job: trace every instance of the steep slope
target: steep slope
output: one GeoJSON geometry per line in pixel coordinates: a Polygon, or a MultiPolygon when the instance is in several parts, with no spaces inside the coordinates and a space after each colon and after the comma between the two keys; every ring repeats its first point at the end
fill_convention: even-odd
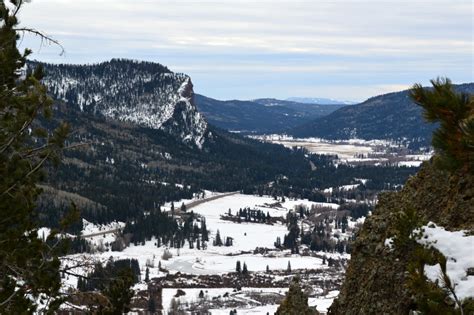
{"type": "Polygon", "coordinates": [[[249,101],[241,101],[237,100],[225,101],[221,101],[200,95],[196,95],[196,105],[210,123],[223,129],[248,133],[276,133],[285,132],[294,127],[318,117],[324,116],[329,114],[343,105],[328,105],[308,104],[272,99],[260,99],[249,101]]]}
{"type": "Polygon", "coordinates": [[[469,314],[474,312],[474,262],[473,258],[474,238],[474,148],[472,144],[474,137],[474,94],[456,94],[450,81],[446,79],[432,80],[433,88],[429,89],[417,85],[413,89],[413,97],[431,123],[437,122],[439,126],[434,134],[433,146],[436,152],[430,161],[425,162],[420,171],[408,180],[401,192],[382,194],[373,214],[366,219],[355,240],[345,281],[340,294],[331,307],[330,314],[446,314],[450,315],[469,314]]]}
{"type": "Polygon", "coordinates": [[[45,82],[56,102],[53,121],[41,121],[49,130],[61,121],[67,121],[72,129],[67,144],[74,148],[65,150],[63,164],[57,169],[51,169],[49,177],[45,183],[46,190],[58,192],[45,194],[40,204],[43,225],[52,226],[58,223],[58,210],[66,211],[71,200],[81,208],[83,217],[92,222],[109,222],[113,220],[131,220],[142,213],[168,201],[188,198],[204,189],[219,191],[235,191],[274,180],[278,175],[295,176],[310,171],[310,166],[302,152],[295,152],[280,146],[262,143],[209,126],[194,106],[194,95],[190,79],[184,75],[171,73],[162,65],[121,60],[112,61],[93,66],[45,65],[46,73],[45,82]]]}
{"type": "MultiPolygon", "coordinates": [[[[423,119],[421,113],[421,109],[413,104],[408,95],[408,91],[403,91],[377,96],[369,99],[361,104],[348,106],[342,108],[328,115],[297,127],[290,131],[290,134],[299,137],[318,137],[330,139],[346,139],[351,138],[374,139],[398,139],[405,138],[421,145],[426,145],[430,143],[431,135],[436,126],[427,124],[423,119]]],[[[455,87],[458,92],[474,92],[474,83],[456,85],[455,87]]]]}
{"type": "Polygon", "coordinates": [[[386,193],[381,195],[377,206],[372,216],[367,218],[353,245],[353,251],[343,287],[339,296],[332,305],[330,314],[407,314],[414,304],[413,297],[414,293],[407,288],[408,276],[406,271],[413,255],[409,248],[392,248],[386,245],[386,240],[393,237],[400,213],[415,210],[423,221],[430,221],[452,230],[466,229],[474,230],[474,173],[467,174],[460,172],[453,175],[438,170],[428,161],[419,173],[409,180],[401,192],[397,193],[386,193]]]}
{"type": "MultiPolygon", "coordinates": [[[[44,82],[53,98],[67,102],[69,105],[76,106],[80,111],[104,116],[108,119],[130,122],[140,126],[162,130],[180,139],[185,143],[192,144],[201,147],[206,139],[207,124],[194,105],[193,100],[193,88],[191,80],[188,76],[171,72],[168,68],[156,63],[117,59],[111,61],[90,65],[63,65],[43,64],[46,74],[44,82]]],[[[38,63],[30,62],[29,67],[33,67],[38,63]]]]}

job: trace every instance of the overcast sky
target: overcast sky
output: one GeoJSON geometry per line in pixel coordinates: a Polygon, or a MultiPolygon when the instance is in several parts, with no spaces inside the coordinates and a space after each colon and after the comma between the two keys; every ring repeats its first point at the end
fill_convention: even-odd
{"type": "Polygon", "coordinates": [[[222,0],[218,1],[178,0],[34,0],[25,6],[21,16],[22,25],[38,29],[60,41],[66,50],[65,56],[58,56],[58,48],[44,46],[34,37],[23,38],[22,46],[34,49],[34,59],[58,63],[90,63],[104,61],[116,57],[129,58],[159,62],[176,72],[183,72],[191,76],[197,93],[220,99],[250,99],[264,97],[286,98],[291,96],[320,97],[359,101],[378,94],[404,89],[416,82],[427,84],[429,80],[438,76],[447,76],[457,83],[473,82],[473,5],[471,0],[373,0],[320,0],[302,1],[222,0]]]}

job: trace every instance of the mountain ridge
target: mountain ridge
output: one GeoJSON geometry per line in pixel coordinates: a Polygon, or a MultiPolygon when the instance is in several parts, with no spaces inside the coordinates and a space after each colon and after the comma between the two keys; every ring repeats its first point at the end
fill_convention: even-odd
{"type": "Polygon", "coordinates": [[[327,98],[309,97],[290,97],[285,99],[287,101],[291,101],[301,103],[311,104],[328,105],[334,105],[338,104],[349,105],[356,104],[357,102],[327,98]]]}
{"type": "MultiPolygon", "coordinates": [[[[359,104],[347,106],[341,108],[326,116],[301,125],[291,130],[288,134],[298,137],[315,137],[331,139],[340,139],[359,138],[367,140],[376,139],[388,139],[392,140],[405,139],[416,145],[423,146],[428,146],[430,143],[431,135],[437,125],[428,124],[424,121],[421,108],[415,105],[409,97],[409,90],[398,92],[394,92],[372,97],[359,104]]],[[[474,83],[459,84],[454,86],[458,92],[474,92],[474,83]]]]}
{"type": "Polygon", "coordinates": [[[269,98],[252,100],[251,101],[233,100],[224,101],[216,100],[206,96],[196,94],[196,105],[210,123],[220,128],[232,131],[237,131],[245,133],[280,133],[285,132],[299,125],[303,122],[309,121],[314,118],[326,115],[343,106],[341,105],[321,105],[300,103],[269,98]]]}
{"type": "MultiPolygon", "coordinates": [[[[126,59],[112,59],[108,61],[89,65],[74,65],[41,63],[45,71],[46,76],[43,82],[48,88],[49,93],[54,99],[64,101],[73,106],[77,106],[80,110],[104,116],[108,119],[112,119],[131,122],[143,127],[162,130],[180,138],[184,142],[201,148],[208,135],[207,130],[207,123],[194,105],[194,93],[191,78],[184,74],[171,72],[168,68],[160,64],[126,59]]],[[[28,62],[28,69],[35,67],[39,62],[28,62]]]]}

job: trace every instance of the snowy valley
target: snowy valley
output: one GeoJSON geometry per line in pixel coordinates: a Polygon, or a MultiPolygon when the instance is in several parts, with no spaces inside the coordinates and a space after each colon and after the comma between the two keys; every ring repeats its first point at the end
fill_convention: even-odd
{"type": "MultiPolygon", "coordinates": [[[[347,261],[350,257],[348,242],[363,221],[363,217],[355,220],[338,210],[338,204],[265,196],[245,195],[238,193],[213,193],[208,191],[192,199],[167,204],[160,210],[182,222],[189,216],[193,217],[193,224],[200,229],[204,221],[209,231],[208,241],[188,239],[171,247],[169,243],[158,246],[157,239],[153,237],[138,244],[129,243],[122,251],[112,250],[112,244],[122,233],[123,224],[119,223],[106,226],[96,226],[86,223],[81,235],[91,246],[91,252],[64,256],[63,264],[73,265],[75,261],[92,261],[104,264],[112,260],[137,259],[140,270],[140,279],[134,287],[137,297],[132,304],[138,309],[143,309],[138,298],[144,295],[149,299],[156,299],[155,309],[163,308],[166,314],[174,312],[200,310],[204,315],[207,310],[212,314],[225,314],[234,309],[240,314],[273,313],[288,289],[291,278],[298,275],[310,298],[310,304],[324,314],[338,291],[347,261]],[[294,245],[285,244],[291,229],[295,227],[300,228],[294,245]],[[288,226],[291,214],[296,217],[294,226],[288,226]],[[250,211],[261,213],[264,219],[251,215],[250,211]],[[148,296],[154,291],[157,296],[148,296]],[[240,265],[240,272],[235,269],[240,265]]],[[[88,268],[74,268],[63,278],[65,291],[69,287],[77,289],[79,278],[71,274],[87,275],[88,268]]]]}

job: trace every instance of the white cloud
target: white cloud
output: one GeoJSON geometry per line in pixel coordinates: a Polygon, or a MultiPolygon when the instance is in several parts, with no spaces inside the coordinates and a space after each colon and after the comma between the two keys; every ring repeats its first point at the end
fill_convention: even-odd
{"type": "MultiPolygon", "coordinates": [[[[340,86],[348,85],[354,76],[344,78],[345,74],[360,71],[360,75],[379,76],[379,85],[424,80],[431,75],[449,75],[456,80],[472,81],[473,64],[472,17],[473,10],[471,0],[451,0],[334,0],[330,1],[286,0],[235,0],[205,1],[183,0],[83,0],[79,1],[61,0],[35,0],[24,8],[21,17],[24,23],[59,38],[67,51],[66,58],[60,58],[54,49],[43,48],[36,57],[43,60],[62,62],[86,62],[103,60],[113,57],[126,57],[153,60],[191,74],[213,71],[219,77],[225,70],[229,76],[245,71],[266,73],[269,77],[283,73],[312,73],[320,79],[340,80],[340,86]]],[[[25,44],[36,48],[38,43],[27,37],[25,44]]],[[[221,79],[206,76],[218,86],[221,79]]],[[[255,84],[250,78],[247,84],[255,84]]]]}

